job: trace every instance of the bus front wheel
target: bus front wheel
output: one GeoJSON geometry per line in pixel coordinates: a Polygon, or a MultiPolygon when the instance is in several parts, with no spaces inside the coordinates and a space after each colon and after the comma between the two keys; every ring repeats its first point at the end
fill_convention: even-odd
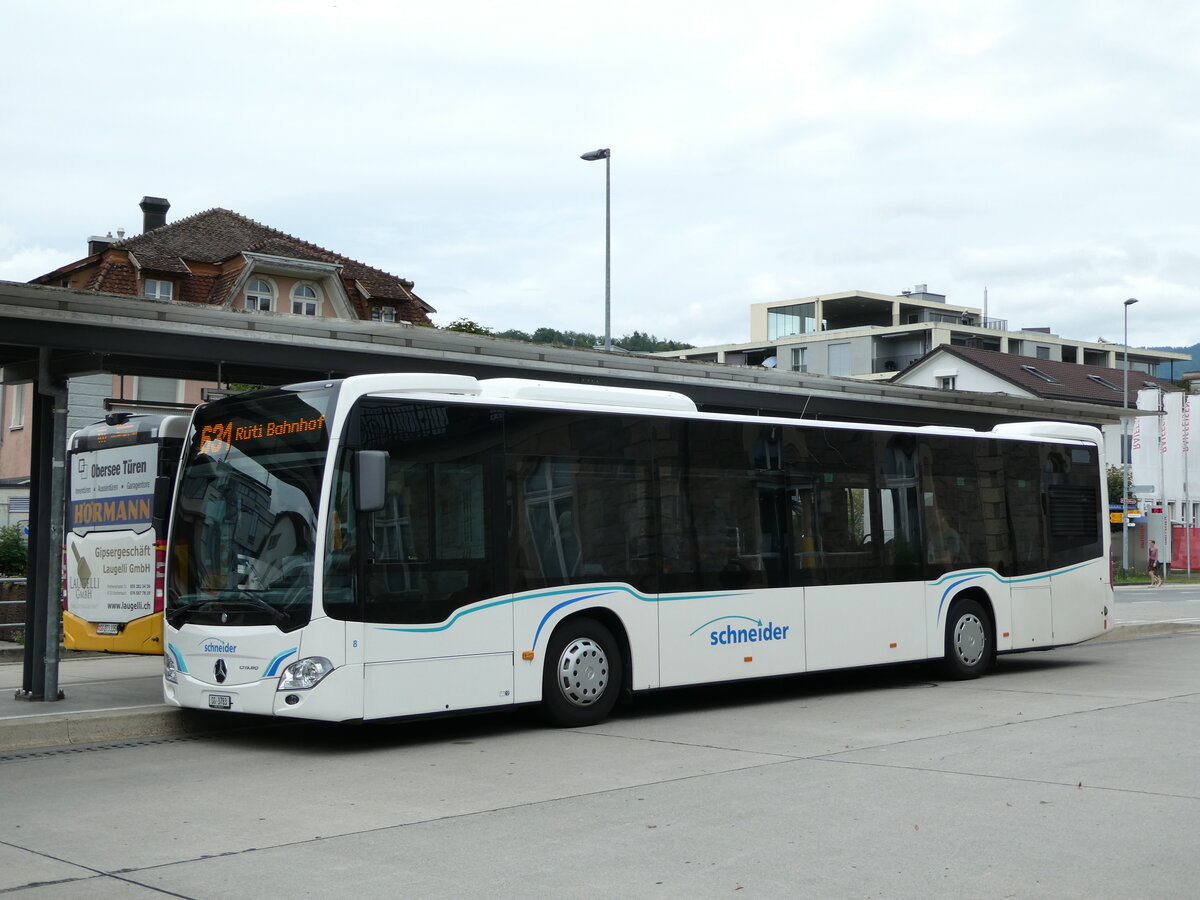
{"type": "Polygon", "coordinates": [[[549,641],[543,678],[542,708],[545,716],[552,724],[563,727],[576,727],[600,723],[608,716],[616,702],[622,684],[622,660],[617,642],[608,628],[593,619],[581,617],[569,620],[558,627],[549,641]]]}
{"type": "Polygon", "coordinates": [[[945,640],[945,653],[941,668],[945,677],[958,680],[980,677],[991,663],[995,650],[990,621],[981,604],[974,599],[962,599],[953,604],[947,617],[945,640]]]}

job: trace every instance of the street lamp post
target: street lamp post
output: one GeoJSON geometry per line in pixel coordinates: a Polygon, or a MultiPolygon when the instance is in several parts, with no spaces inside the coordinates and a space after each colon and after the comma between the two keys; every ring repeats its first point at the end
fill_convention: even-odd
{"type": "Polygon", "coordinates": [[[580,158],[587,161],[605,160],[606,179],[605,228],[605,336],[604,349],[607,353],[612,351],[611,334],[611,229],[610,150],[606,148],[582,154],[580,158]]]}
{"type": "Polygon", "coordinates": [[[1121,500],[1122,560],[1122,575],[1128,576],[1128,509],[1126,501],[1129,491],[1129,471],[1132,461],[1128,441],[1128,390],[1129,368],[1128,327],[1128,311],[1130,306],[1138,302],[1134,297],[1124,301],[1124,339],[1123,343],[1124,363],[1124,373],[1121,459],[1123,475],[1123,487],[1121,500]]]}

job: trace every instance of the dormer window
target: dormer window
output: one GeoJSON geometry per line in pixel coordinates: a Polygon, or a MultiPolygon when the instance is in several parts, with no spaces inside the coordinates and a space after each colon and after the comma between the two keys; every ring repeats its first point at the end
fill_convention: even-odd
{"type": "Polygon", "coordinates": [[[169,281],[147,278],[144,279],[142,297],[153,299],[172,299],[173,287],[172,283],[169,281]]]}
{"type": "Polygon", "coordinates": [[[273,307],[273,301],[274,291],[270,283],[262,279],[254,279],[248,283],[245,292],[245,306],[246,310],[263,311],[271,311],[273,307]]]}
{"type": "Polygon", "coordinates": [[[377,306],[371,308],[371,316],[373,322],[393,323],[396,321],[395,308],[390,306],[377,306]]]}
{"type": "Polygon", "coordinates": [[[292,313],[298,315],[317,316],[320,304],[320,299],[315,287],[310,284],[302,283],[296,285],[292,292],[292,313]]]}

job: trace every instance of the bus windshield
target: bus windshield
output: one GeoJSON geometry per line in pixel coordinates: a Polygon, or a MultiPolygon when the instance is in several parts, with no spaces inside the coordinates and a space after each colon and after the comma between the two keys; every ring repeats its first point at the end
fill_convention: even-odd
{"type": "Polygon", "coordinates": [[[287,632],[299,628],[310,620],[313,583],[312,567],[319,489],[329,446],[325,415],[332,392],[323,386],[303,385],[291,388],[257,392],[212,403],[197,410],[183,457],[172,527],[172,545],[166,615],[173,628],[187,624],[274,625],[287,632]]]}

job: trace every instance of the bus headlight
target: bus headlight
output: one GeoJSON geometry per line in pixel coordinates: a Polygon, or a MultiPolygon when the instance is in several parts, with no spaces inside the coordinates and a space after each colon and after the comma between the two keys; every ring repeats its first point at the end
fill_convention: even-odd
{"type": "Polygon", "coordinates": [[[164,679],[170,683],[177,683],[178,669],[176,661],[170,649],[163,653],[164,669],[164,679]]]}
{"type": "Polygon", "coordinates": [[[285,668],[280,677],[277,691],[296,690],[307,690],[313,688],[335,668],[329,659],[322,657],[309,657],[293,663],[285,668]]]}

